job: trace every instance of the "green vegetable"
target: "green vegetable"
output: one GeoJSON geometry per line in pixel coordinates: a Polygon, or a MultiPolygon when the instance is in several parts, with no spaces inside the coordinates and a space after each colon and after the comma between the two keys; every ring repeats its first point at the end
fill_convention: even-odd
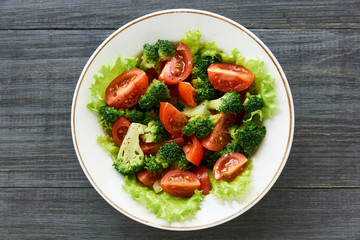
{"type": "Polygon", "coordinates": [[[251,179],[251,170],[253,167],[251,159],[248,158],[248,163],[245,165],[244,170],[241,175],[238,176],[233,180],[229,182],[224,180],[215,181],[212,171],[210,173],[209,171],[209,176],[212,187],[211,193],[217,197],[220,198],[228,200],[236,198],[239,195],[245,191],[248,185],[252,180],[251,179]]]}
{"type": "Polygon", "coordinates": [[[256,150],[259,146],[266,134],[266,130],[265,126],[261,126],[257,125],[254,121],[251,121],[244,123],[239,127],[235,125],[229,127],[229,132],[232,138],[240,144],[246,152],[252,152],[256,150]]]}
{"type": "Polygon", "coordinates": [[[211,114],[211,113],[208,108],[208,101],[205,100],[197,106],[195,108],[188,106],[183,109],[182,113],[188,117],[193,118],[206,118],[210,116],[211,114]]]}
{"type": "Polygon", "coordinates": [[[139,136],[144,133],[145,126],[141,124],[137,123],[131,123],[129,128],[120,147],[118,155],[114,161],[113,165],[116,169],[119,172],[127,175],[134,174],[139,171],[144,167],[144,154],[139,144],[139,136]]]}
{"type": "Polygon", "coordinates": [[[158,218],[164,219],[171,223],[175,221],[179,222],[190,218],[190,217],[195,215],[197,211],[201,209],[200,204],[205,196],[200,192],[202,191],[195,190],[195,194],[188,198],[176,197],[170,195],[163,191],[158,193],[147,187],[138,182],[135,176],[126,176],[124,184],[123,189],[127,191],[135,200],[140,201],[145,205],[146,209],[150,209],[158,218]]]}
{"type": "Polygon", "coordinates": [[[203,118],[191,118],[186,126],[185,125],[181,132],[188,136],[193,135],[194,135],[199,139],[206,137],[214,128],[214,124],[212,120],[203,118]]]}
{"type": "Polygon", "coordinates": [[[155,108],[159,108],[160,102],[165,102],[171,99],[169,88],[162,82],[157,80],[153,80],[153,81],[149,86],[146,93],[140,97],[140,99],[138,103],[139,107],[144,110],[151,110],[155,108]]]}
{"type": "Polygon", "coordinates": [[[141,136],[143,140],[144,141],[149,143],[150,142],[160,142],[166,140],[168,137],[168,133],[164,126],[163,125],[160,120],[156,120],[158,121],[150,121],[144,131],[144,134],[141,136]]]}
{"type": "Polygon", "coordinates": [[[179,145],[174,142],[169,142],[171,143],[166,143],[161,147],[160,148],[155,156],[151,156],[145,157],[145,168],[149,171],[154,173],[158,173],[159,172],[163,169],[168,167],[171,163],[177,162],[181,163],[181,167],[182,166],[184,165],[183,161],[186,160],[184,153],[179,145]]]}
{"type": "Polygon", "coordinates": [[[154,44],[156,45],[144,44],[143,46],[143,50],[139,67],[144,70],[146,70],[152,68],[156,68],[156,64],[160,61],[164,61],[168,59],[169,59],[175,55],[175,48],[174,44],[167,40],[160,40],[160,39],[154,44]]]}
{"type": "Polygon", "coordinates": [[[131,122],[139,123],[143,123],[144,117],[144,113],[140,111],[135,108],[131,110],[126,109],[125,111],[125,115],[127,119],[128,118],[131,122]]]}
{"type": "Polygon", "coordinates": [[[260,94],[258,95],[247,95],[247,97],[244,102],[243,105],[246,112],[253,112],[257,110],[261,110],[264,106],[264,101],[261,96],[260,94]]]}
{"type": "Polygon", "coordinates": [[[108,135],[98,135],[96,139],[96,141],[104,150],[108,152],[111,157],[116,158],[117,155],[119,151],[119,147],[115,142],[113,138],[108,135]]]}
{"type": "Polygon", "coordinates": [[[134,57],[135,58],[125,58],[123,61],[120,56],[111,64],[107,65],[103,65],[98,72],[98,74],[93,77],[94,79],[90,87],[92,98],[91,102],[88,103],[87,106],[91,111],[98,113],[101,107],[106,104],[105,99],[105,91],[110,82],[118,76],[124,72],[135,68],[138,61],[138,59],[134,57]]]}
{"type": "Polygon", "coordinates": [[[112,131],[113,125],[117,118],[122,116],[125,115],[125,111],[121,109],[122,110],[118,110],[113,107],[107,106],[109,105],[105,105],[100,107],[99,108],[98,113],[100,117],[100,118],[98,121],[101,126],[102,126],[103,130],[109,133],[113,132],[112,131]]]}
{"type": "Polygon", "coordinates": [[[236,93],[236,91],[232,91],[224,94],[221,98],[214,100],[209,101],[208,107],[212,110],[216,110],[223,113],[227,113],[236,114],[241,112],[242,108],[241,95],[236,93]]]}
{"type": "Polygon", "coordinates": [[[202,34],[201,33],[199,30],[191,30],[193,31],[189,31],[185,34],[185,38],[180,39],[179,41],[184,43],[189,49],[192,55],[193,55],[199,50],[200,46],[200,39],[202,34]]]}

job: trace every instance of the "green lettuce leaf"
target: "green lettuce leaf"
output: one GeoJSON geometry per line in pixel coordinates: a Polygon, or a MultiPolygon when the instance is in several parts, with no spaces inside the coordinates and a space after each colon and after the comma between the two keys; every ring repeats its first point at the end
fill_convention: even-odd
{"type": "Polygon", "coordinates": [[[117,145],[112,137],[108,135],[98,135],[96,139],[97,143],[106,151],[108,152],[111,157],[116,158],[118,154],[119,150],[119,146],[117,145]]]}
{"type": "Polygon", "coordinates": [[[196,190],[193,196],[189,197],[190,198],[175,197],[168,194],[163,191],[160,193],[155,193],[155,191],[138,182],[135,176],[125,176],[125,181],[123,187],[135,200],[140,201],[144,204],[146,208],[151,210],[156,216],[160,218],[165,219],[169,222],[179,221],[183,221],[188,218],[195,215],[197,211],[201,209],[200,206],[200,202],[203,200],[204,196],[201,191],[196,190]]]}
{"type": "Polygon", "coordinates": [[[105,105],[105,91],[110,82],[114,79],[119,75],[124,72],[135,68],[139,58],[133,57],[135,58],[125,58],[123,61],[120,56],[111,64],[107,65],[103,65],[98,72],[98,74],[93,77],[94,79],[90,87],[92,97],[92,101],[87,104],[88,109],[94,112],[98,112],[101,106],[105,105]]]}
{"type": "Polygon", "coordinates": [[[209,171],[209,176],[212,187],[211,193],[217,197],[220,198],[227,200],[232,199],[236,197],[240,194],[244,192],[249,183],[252,181],[251,176],[251,170],[253,167],[252,161],[249,158],[247,163],[242,174],[237,177],[233,180],[229,182],[224,180],[216,181],[214,178],[212,171],[209,171]]]}
{"type": "Polygon", "coordinates": [[[188,31],[185,35],[185,38],[180,39],[179,41],[184,43],[189,49],[192,55],[193,55],[199,50],[200,46],[200,38],[202,34],[201,33],[199,30],[190,30],[192,31],[188,31]]]}

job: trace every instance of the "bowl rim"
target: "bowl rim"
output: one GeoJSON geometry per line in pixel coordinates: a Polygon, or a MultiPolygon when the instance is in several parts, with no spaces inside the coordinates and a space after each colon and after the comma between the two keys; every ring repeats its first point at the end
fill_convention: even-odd
{"type": "Polygon", "coordinates": [[[267,46],[255,35],[249,30],[240,24],[226,17],[209,11],[187,8],[180,8],[176,9],[170,9],[153,12],[134,19],[121,27],[115,31],[100,44],[88,60],[80,75],[73,95],[73,99],[71,111],[71,127],[73,143],[77,157],[81,167],[87,178],[97,192],[114,208],[128,217],[140,223],[153,227],[161,229],[181,231],[198,230],[213,227],[229,221],[244,213],[251,208],[266,195],[266,194],[272,187],[280,175],[286,163],[291,150],[294,135],[295,117],[293,101],[291,91],[284,72],[278,61],[267,46]],[[186,227],[165,225],[152,222],[142,219],[129,213],[116,204],[103,192],[90,175],[81,156],[77,141],[75,126],[75,112],[79,91],[87,71],[94,60],[101,50],[116,36],[126,29],[140,22],[160,15],[173,14],[175,13],[187,13],[204,15],[218,19],[234,26],[245,33],[255,41],[265,52],[269,57],[276,68],[280,76],[285,89],[289,108],[289,115],[290,119],[289,129],[289,133],[285,150],[281,163],[271,180],[258,196],[251,201],[251,202],[241,209],[223,219],[214,222],[201,225],[186,227]]]}

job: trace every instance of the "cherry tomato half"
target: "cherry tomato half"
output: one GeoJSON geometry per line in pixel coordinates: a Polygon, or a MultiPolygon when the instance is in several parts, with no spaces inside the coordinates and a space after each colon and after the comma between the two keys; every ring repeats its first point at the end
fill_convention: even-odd
{"type": "Polygon", "coordinates": [[[199,178],[201,185],[200,189],[198,190],[202,190],[204,195],[206,195],[210,192],[211,186],[209,177],[207,168],[204,166],[203,165],[196,167],[193,171],[193,173],[199,178]]]}
{"type": "Polygon", "coordinates": [[[112,135],[117,145],[121,146],[121,145],[126,134],[131,123],[127,119],[123,117],[118,117],[113,126],[112,133],[112,135]]]}
{"type": "Polygon", "coordinates": [[[137,104],[141,96],[147,91],[148,85],[148,78],[145,72],[139,69],[133,69],[123,73],[117,77],[110,83],[106,89],[105,94],[105,100],[108,105],[117,109],[123,108],[127,109],[132,107],[137,104]]]}
{"type": "Polygon", "coordinates": [[[248,160],[247,159],[243,154],[239,153],[230,153],[225,155],[218,159],[214,166],[213,171],[213,173],[215,180],[226,180],[230,181],[232,180],[243,172],[244,167],[248,160]]]}
{"type": "Polygon", "coordinates": [[[177,143],[180,147],[183,147],[185,143],[184,138],[181,136],[177,136],[171,135],[171,137],[167,140],[168,144],[169,142],[173,142],[177,143]]]}
{"type": "Polygon", "coordinates": [[[161,180],[161,188],[167,193],[174,196],[183,197],[188,197],[193,195],[195,190],[200,188],[201,184],[199,179],[195,174],[188,171],[180,170],[172,170],[167,173],[161,180]]]}
{"type": "Polygon", "coordinates": [[[178,85],[179,94],[186,104],[187,104],[192,107],[196,107],[197,105],[195,98],[196,89],[188,82],[180,82],[178,85]]]}
{"type": "Polygon", "coordinates": [[[176,136],[178,136],[182,134],[182,129],[188,122],[188,118],[171,104],[172,103],[164,102],[160,102],[160,106],[159,113],[160,120],[168,132],[176,136]]]}
{"type": "Polygon", "coordinates": [[[180,43],[176,49],[175,56],[168,60],[165,65],[160,74],[159,79],[159,80],[164,82],[165,84],[172,85],[177,84],[182,81],[186,79],[190,74],[192,70],[193,64],[192,56],[190,51],[188,47],[183,43],[180,43]]]}
{"type": "Polygon", "coordinates": [[[231,138],[230,134],[229,134],[227,129],[235,120],[234,115],[228,114],[222,114],[221,116],[215,125],[214,130],[208,134],[205,138],[200,139],[200,141],[203,147],[209,150],[214,151],[218,151],[222,149],[230,142],[231,138]]]}
{"type": "Polygon", "coordinates": [[[152,173],[145,169],[142,169],[142,170],[136,173],[136,175],[140,182],[147,186],[152,187],[156,180],[160,179],[162,175],[162,173],[161,172],[156,174],[152,173]]]}
{"type": "Polygon", "coordinates": [[[248,88],[252,84],[254,79],[254,75],[251,71],[246,68],[242,66],[232,64],[220,63],[214,63],[209,66],[207,72],[208,70],[208,76],[211,83],[215,88],[223,92],[229,92],[232,90],[239,92],[244,90],[248,88]]]}
{"type": "Polygon", "coordinates": [[[165,144],[165,141],[153,143],[147,143],[143,141],[140,141],[140,146],[144,154],[148,156],[149,155],[154,155],[158,152],[159,148],[165,144]]]}
{"type": "Polygon", "coordinates": [[[190,139],[191,140],[187,142],[183,148],[183,150],[185,154],[186,159],[195,165],[198,166],[200,165],[204,152],[204,150],[198,138],[197,138],[193,135],[191,135],[190,139]]]}

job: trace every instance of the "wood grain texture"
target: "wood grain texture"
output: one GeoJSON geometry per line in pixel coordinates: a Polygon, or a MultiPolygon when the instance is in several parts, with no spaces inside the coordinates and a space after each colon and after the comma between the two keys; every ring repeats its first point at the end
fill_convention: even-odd
{"type": "MultiPolygon", "coordinates": [[[[2,32],[0,55],[3,60],[0,64],[0,101],[0,140],[1,162],[0,187],[82,187],[89,186],[75,157],[71,139],[70,118],[72,96],[79,75],[88,58],[100,42],[113,31],[107,30],[102,31],[76,30],[66,31],[41,30],[31,31],[10,31],[2,32]]],[[[303,30],[299,31],[277,30],[255,30],[254,32],[264,41],[278,58],[287,76],[294,98],[296,122],[295,135],[292,151],[285,169],[279,180],[278,187],[358,187],[360,180],[360,156],[359,152],[360,140],[360,128],[358,123],[360,119],[359,91],[360,87],[359,77],[360,73],[359,48],[351,48],[347,46],[359,46],[360,40],[359,30],[303,30]],[[288,36],[280,41],[278,36],[288,36]]]]}
{"type": "Polygon", "coordinates": [[[360,0],[291,1],[251,0],[240,1],[161,1],[153,0],[146,3],[142,1],[90,1],[0,0],[0,227],[0,239],[165,239],[182,239],[186,238],[209,239],[360,239],[360,123],[360,0]],[[210,229],[192,232],[169,232],[145,226],[130,219],[118,212],[103,200],[91,186],[83,173],[76,157],[71,138],[70,119],[72,97],[79,76],[87,60],[100,43],[117,28],[139,16],[159,10],[172,8],[193,8],[211,11],[228,17],[250,29],[270,48],[284,69],[291,88],[295,106],[295,136],[290,156],[282,174],[270,192],[255,206],[243,215],[227,223],[210,229]]]}
{"type": "Polygon", "coordinates": [[[0,29],[102,29],[106,28],[111,29],[116,29],[127,22],[143,15],[159,10],[179,8],[192,8],[210,11],[223,15],[232,19],[249,28],[343,28],[360,28],[360,2],[356,0],[342,1],[327,0],[325,1],[314,1],[310,0],[300,1],[279,1],[263,0],[257,1],[247,0],[239,2],[234,0],[230,1],[220,1],[216,0],[200,1],[193,1],[189,0],[179,1],[174,0],[162,1],[151,1],[145,4],[141,1],[137,0],[112,1],[108,0],[94,1],[79,0],[75,1],[70,0],[58,1],[30,0],[32,1],[12,0],[5,1],[1,1],[0,16],[0,29]]]}
{"type": "Polygon", "coordinates": [[[82,188],[78,189],[70,188],[61,188],[21,189],[7,189],[0,192],[1,205],[0,232],[7,236],[1,239],[80,239],[163,239],[169,237],[173,239],[208,239],[212,236],[224,236],[220,239],[243,239],[244,235],[248,240],[269,239],[285,240],[316,239],[320,240],[337,239],[358,239],[360,235],[360,229],[356,227],[360,220],[360,216],[356,213],[360,212],[360,189],[353,190],[347,189],[338,190],[328,189],[317,190],[309,189],[296,190],[286,189],[274,189],[254,207],[241,216],[225,224],[205,230],[186,232],[171,232],[149,227],[134,221],[117,212],[100,197],[94,189],[82,188]]]}

